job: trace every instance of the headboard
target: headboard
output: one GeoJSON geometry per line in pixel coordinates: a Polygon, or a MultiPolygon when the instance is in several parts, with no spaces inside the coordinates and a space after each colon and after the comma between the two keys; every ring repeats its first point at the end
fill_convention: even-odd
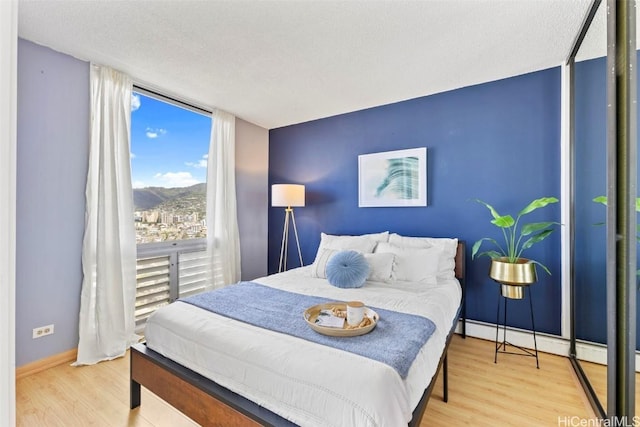
{"type": "Polygon", "coordinates": [[[465,242],[458,240],[457,250],[455,258],[455,277],[459,279],[465,279],[465,260],[466,256],[465,252],[466,248],[465,242]]]}

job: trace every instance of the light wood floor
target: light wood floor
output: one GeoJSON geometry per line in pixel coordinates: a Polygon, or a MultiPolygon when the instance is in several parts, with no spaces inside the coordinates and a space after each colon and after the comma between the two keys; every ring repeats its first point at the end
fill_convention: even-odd
{"type": "MultiPolygon", "coordinates": [[[[592,387],[596,393],[601,404],[606,411],[607,404],[607,371],[606,366],[598,364],[586,362],[582,361],[581,364],[583,371],[585,372],[592,387]]],[[[636,399],[635,405],[636,411],[636,416],[640,415],[640,374],[636,373],[635,379],[636,399]]]]}
{"type": "MultiPolygon", "coordinates": [[[[593,414],[583,394],[567,358],[541,353],[539,371],[533,358],[499,354],[498,364],[493,363],[494,342],[455,336],[449,350],[449,403],[442,402],[441,377],[428,404],[421,427],[462,425],[485,426],[505,425],[514,426],[559,426],[559,417],[592,418],[593,414]]],[[[30,427],[35,426],[101,426],[110,427],[137,426],[180,427],[197,425],[143,388],[142,407],[132,411],[128,409],[129,395],[128,385],[129,361],[127,357],[86,367],[74,368],[66,364],[17,380],[17,414],[18,426],[30,427]]]]}

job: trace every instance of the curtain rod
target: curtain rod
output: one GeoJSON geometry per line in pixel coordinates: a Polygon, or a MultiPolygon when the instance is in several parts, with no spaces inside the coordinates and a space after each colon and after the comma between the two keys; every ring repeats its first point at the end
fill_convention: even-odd
{"type": "Polygon", "coordinates": [[[198,113],[204,114],[210,116],[212,115],[212,111],[202,108],[192,104],[155,91],[148,89],[134,83],[133,87],[134,91],[138,92],[158,98],[164,100],[179,104],[198,113]]]}

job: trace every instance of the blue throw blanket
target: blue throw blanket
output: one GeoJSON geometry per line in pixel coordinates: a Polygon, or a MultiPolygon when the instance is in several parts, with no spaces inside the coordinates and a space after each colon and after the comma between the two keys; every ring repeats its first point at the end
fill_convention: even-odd
{"type": "Polygon", "coordinates": [[[272,288],[251,282],[242,282],[224,288],[188,297],[180,300],[218,314],[256,326],[287,334],[370,358],[384,363],[394,368],[402,378],[406,378],[410,367],[420,349],[424,345],[435,330],[434,322],[424,317],[371,307],[379,314],[380,318],[376,327],[369,334],[353,337],[335,337],[322,335],[312,330],[306,323],[303,317],[304,311],[311,306],[323,303],[335,301],[324,298],[293,293],[272,288]]]}

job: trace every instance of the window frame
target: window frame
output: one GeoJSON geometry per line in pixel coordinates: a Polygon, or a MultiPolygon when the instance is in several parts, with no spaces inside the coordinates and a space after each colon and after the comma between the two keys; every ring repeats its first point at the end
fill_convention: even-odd
{"type": "MultiPolygon", "coordinates": [[[[137,264],[141,259],[160,257],[168,257],[169,261],[169,270],[168,274],[169,288],[169,294],[168,303],[172,303],[180,297],[180,255],[183,254],[197,252],[203,252],[207,250],[207,238],[194,238],[190,239],[168,240],[158,242],[140,243],[136,244],[136,260],[137,264]]],[[[197,106],[174,97],[165,95],[143,87],[138,84],[134,84],[132,92],[164,102],[168,103],[187,110],[210,117],[213,120],[211,111],[197,106]]],[[[136,283],[136,303],[141,295],[138,294],[140,288],[136,283]]],[[[146,318],[140,327],[143,328],[146,323],[146,318]]],[[[138,282],[138,275],[136,275],[136,282],[138,282]]],[[[141,333],[142,329],[136,332],[141,333]]]]}

